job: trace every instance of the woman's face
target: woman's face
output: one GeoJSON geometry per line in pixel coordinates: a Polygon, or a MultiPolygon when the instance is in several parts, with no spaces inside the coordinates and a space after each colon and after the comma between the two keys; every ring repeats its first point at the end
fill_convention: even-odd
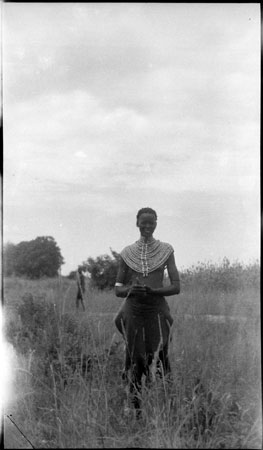
{"type": "Polygon", "coordinates": [[[141,236],[146,237],[151,237],[154,232],[157,225],[157,222],[154,214],[146,213],[142,213],[139,217],[137,221],[137,225],[140,230],[141,236]]]}

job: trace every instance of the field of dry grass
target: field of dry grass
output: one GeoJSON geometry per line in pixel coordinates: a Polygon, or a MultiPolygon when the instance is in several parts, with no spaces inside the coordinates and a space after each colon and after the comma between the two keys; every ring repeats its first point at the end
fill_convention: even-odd
{"type": "Polygon", "coordinates": [[[129,404],[126,387],[121,378],[124,355],[124,345],[112,321],[121,301],[110,291],[86,290],[86,312],[75,309],[76,286],[74,282],[66,278],[46,279],[33,281],[16,278],[4,279],[4,330],[12,367],[10,379],[12,383],[12,394],[5,409],[6,416],[11,414],[16,423],[36,448],[129,448],[133,447],[152,448],[262,448],[261,435],[261,367],[259,269],[257,263],[248,270],[227,265],[223,268],[201,265],[182,274],[182,293],[168,299],[174,321],[170,354],[173,377],[168,383],[158,379],[149,390],[145,386],[142,392],[143,410],[142,418],[137,421],[129,404]],[[211,320],[215,315],[218,320],[211,320]]]}

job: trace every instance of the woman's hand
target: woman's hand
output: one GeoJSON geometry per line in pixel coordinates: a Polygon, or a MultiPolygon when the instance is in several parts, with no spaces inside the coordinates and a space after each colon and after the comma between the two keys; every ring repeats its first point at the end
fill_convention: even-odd
{"type": "Polygon", "coordinates": [[[145,285],[135,284],[133,285],[132,285],[129,291],[129,295],[144,296],[146,296],[147,292],[147,287],[145,285]]]}
{"type": "Polygon", "coordinates": [[[148,286],[144,286],[146,287],[146,293],[152,295],[155,293],[155,290],[152,288],[148,286]]]}
{"type": "Polygon", "coordinates": [[[146,285],[135,284],[130,288],[129,295],[131,294],[139,296],[156,295],[158,295],[158,292],[156,292],[156,289],[154,289],[146,285]]]}

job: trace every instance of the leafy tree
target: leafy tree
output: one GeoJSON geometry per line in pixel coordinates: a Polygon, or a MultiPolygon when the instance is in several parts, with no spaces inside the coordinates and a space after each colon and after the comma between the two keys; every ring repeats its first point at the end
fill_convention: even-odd
{"type": "Polygon", "coordinates": [[[3,272],[4,276],[10,276],[14,274],[14,264],[16,257],[16,245],[10,242],[8,242],[4,245],[3,252],[3,272]]]}
{"type": "Polygon", "coordinates": [[[42,236],[30,241],[23,241],[16,245],[12,254],[10,246],[9,255],[13,255],[12,263],[8,263],[12,268],[12,273],[18,276],[25,276],[29,278],[36,279],[44,276],[51,277],[57,276],[60,268],[64,261],[59,247],[52,236],[42,236]]]}
{"type": "Polygon", "coordinates": [[[75,280],[76,279],[76,275],[77,271],[71,271],[67,277],[69,279],[75,280]]]}
{"type": "Polygon", "coordinates": [[[105,289],[110,289],[114,287],[116,279],[118,267],[119,254],[111,249],[110,248],[112,256],[107,255],[107,254],[99,256],[95,259],[90,257],[83,264],[86,270],[90,273],[91,277],[91,284],[96,287],[102,290],[105,289]]]}

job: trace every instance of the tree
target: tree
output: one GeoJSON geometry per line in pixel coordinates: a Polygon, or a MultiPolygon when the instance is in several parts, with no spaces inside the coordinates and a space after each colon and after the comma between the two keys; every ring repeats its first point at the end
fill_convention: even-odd
{"type": "Polygon", "coordinates": [[[44,276],[51,277],[57,276],[60,268],[64,261],[59,247],[52,236],[42,236],[30,241],[23,241],[16,245],[13,253],[9,250],[9,255],[13,254],[12,269],[14,274],[18,276],[25,276],[34,279],[39,278],[44,276]]]}
{"type": "Polygon", "coordinates": [[[114,287],[116,279],[118,267],[119,254],[111,249],[112,257],[106,254],[99,256],[95,259],[90,257],[83,264],[86,270],[90,273],[91,277],[91,281],[92,285],[102,290],[105,289],[110,289],[114,287]]]}
{"type": "Polygon", "coordinates": [[[75,280],[76,279],[76,275],[77,271],[75,270],[76,271],[71,271],[67,277],[68,279],[75,280]]]}
{"type": "Polygon", "coordinates": [[[10,242],[8,242],[4,245],[3,252],[3,272],[4,276],[10,276],[14,274],[14,264],[16,257],[16,245],[10,242]]]}

